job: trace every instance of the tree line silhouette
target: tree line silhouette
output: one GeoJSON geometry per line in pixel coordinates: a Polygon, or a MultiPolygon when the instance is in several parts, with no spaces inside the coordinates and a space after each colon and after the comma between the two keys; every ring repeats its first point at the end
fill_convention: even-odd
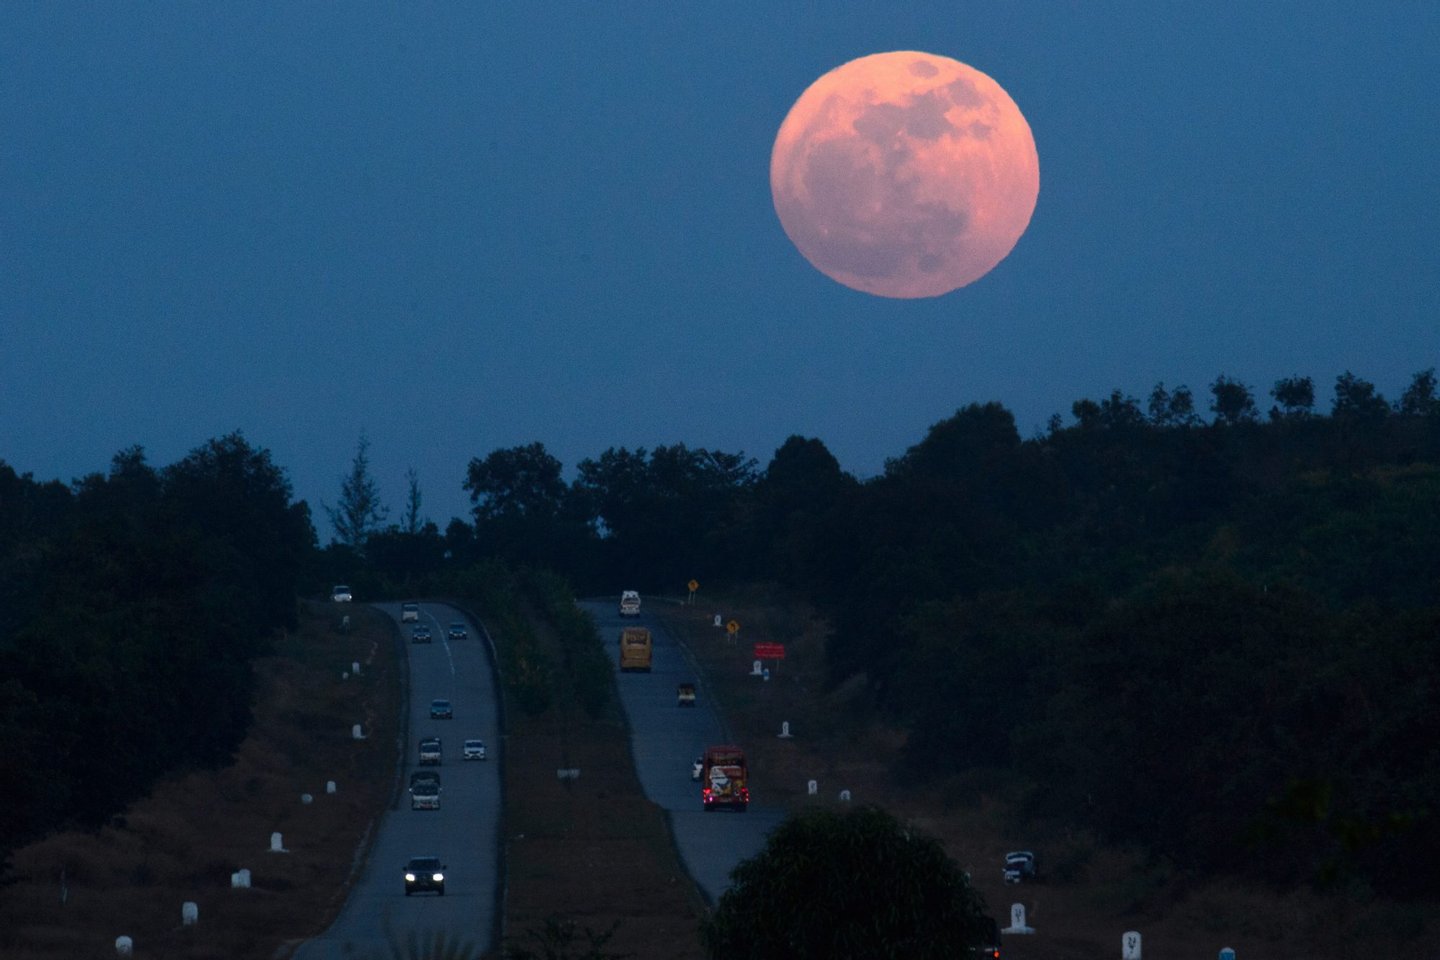
{"type": "MultiPolygon", "coordinates": [[[[100,823],[168,770],[224,763],[246,731],[252,689],[249,661],[265,651],[272,631],[295,621],[295,597],[348,581],[362,598],[428,595],[482,579],[493,563],[558,572],[580,593],[681,593],[691,577],[709,585],[773,581],[813,604],[831,624],[826,667],[831,684],[862,688],[875,710],[910,733],[897,772],[925,780],[1020,784],[1031,813],[1147,848],[1187,869],[1236,871],[1287,883],[1358,878],[1386,892],[1440,892],[1440,710],[1440,406],[1433,369],[1425,371],[1392,403],[1352,373],[1338,377],[1328,413],[1317,412],[1314,382],[1298,376],[1276,381],[1265,412],[1249,386],[1223,375],[1210,385],[1207,420],[1188,387],[1157,384],[1144,403],[1117,390],[1024,439],[1001,404],[970,404],[930,427],[924,438],[863,481],[845,472],[820,439],[791,436],[763,467],[747,455],[678,445],[609,449],[567,471],[539,442],[472,459],[462,481],[475,509],[445,526],[417,522],[419,491],[412,474],[407,524],[365,527],[384,512],[325,508],[356,529],[319,549],[307,504],[294,501],[285,473],[238,434],[212,441],[173,466],[155,470],[137,449],[118,453],[109,471],[66,485],[0,471],[0,735],[5,743],[0,850],[66,823],[100,823]]],[[[363,446],[346,484],[370,496],[363,446]]]]}

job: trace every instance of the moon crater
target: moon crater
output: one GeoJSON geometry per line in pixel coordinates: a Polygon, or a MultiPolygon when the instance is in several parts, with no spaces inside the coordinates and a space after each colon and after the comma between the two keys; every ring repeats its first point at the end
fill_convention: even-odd
{"type": "Polygon", "coordinates": [[[980,278],[1008,254],[1027,227],[1038,195],[1038,159],[1029,126],[1009,95],[988,76],[958,61],[921,52],[902,51],[862,57],[826,73],[801,95],[780,127],[771,156],[771,187],[776,211],[789,238],[816,268],[844,285],[877,295],[902,298],[939,296],[980,278]]]}

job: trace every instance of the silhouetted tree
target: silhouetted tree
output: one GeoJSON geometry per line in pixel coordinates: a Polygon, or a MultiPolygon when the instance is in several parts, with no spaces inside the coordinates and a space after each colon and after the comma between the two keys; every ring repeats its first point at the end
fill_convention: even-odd
{"type": "Polygon", "coordinates": [[[1436,396],[1437,382],[1435,367],[1431,367],[1414,375],[1410,384],[1403,393],[1397,407],[1399,413],[1406,416],[1432,416],[1440,414],[1440,400],[1436,396]]]}
{"type": "Polygon", "coordinates": [[[1373,384],[1357,377],[1347,370],[1337,378],[1335,386],[1335,397],[1332,409],[1332,416],[1338,420],[1358,420],[1371,421],[1380,420],[1389,414],[1390,408],[1373,384]]]}
{"type": "Polygon", "coordinates": [[[1210,408],[1216,417],[1215,424],[1230,425],[1252,422],[1257,419],[1256,406],[1250,388],[1242,383],[1222,374],[1212,384],[1210,388],[1213,398],[1210,408]]]}
{"type": "Polygon", "coordinates": [[[1278,379],[1270,392],[1272,397],[1276,400],[1278,407],[1272,407],[1269,415],[1271,420],[1290,419],[1302,419],[1310,416],[1315,402],[1314,386],[1310,377],[1296,377],[1278,379]]]}
{"type": "Polygon", "coordinates": [[[553,518],[559,513],[566,487],[561,478],[563,465],[547,452],[543,444],[536,442],[528,445],[495,450],[484,458],[470,460],[463,487],[470,495],[476,522],[527,518],[541,520],[553,518]]]}
{"type": "Polygon", "coordinates": [[[408,490],[406,502],[405,521],[404,531],[413,535],[420,531],[421,523],[420,513],[422,502],[422,495],[418,480],[418,474],[412,466],[406,471],[408,490]]]}
{"type": "Polygon", "coordinates": [[[369,439],[362,433],[357,443],[357,449],[348,475],[342,478],[340,503],[335,508],[325,507],[339,541],[363,556],[366,541],[371,534],[379,529],[388,515],[388,509],[381,501],[378,484],[371,474],[368,455],[369,439]]]}
{"type": "Polygon", "coordinates": [[[1162,380],[1153,387],[1147,403],[1147,409],[1150,421],[1153,425],[1163,427],[1181,427],[1193,425],[1199,421],[1194,412],[1193,395],[1187,386],[1181,385],[1176,388],[1173,393],[1167,390],[1162,380]]]}
{"type": "Polygon", "coordinates": [[[735,867],[733,883],[701,926],[701,942],[708,956],[717,960],[768,960],[782,956],[794,960],[832,960],[846,956],[871,960],[946,960],[967,955],[988,934],[984,902],[938,842],[903,824],[878,807],[867,806],[841,813],[816,809],[791,817],[771,833],[763,851],[735,867]]]}

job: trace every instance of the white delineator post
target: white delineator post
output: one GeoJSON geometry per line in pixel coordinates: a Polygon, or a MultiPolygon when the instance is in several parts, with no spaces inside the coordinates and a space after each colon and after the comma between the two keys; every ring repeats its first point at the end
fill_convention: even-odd
{"type": "Polygon", "coordinates": [[[818,794],[818,782],[812,779],[807,782],[807,795],[814,796],[818,794]]]}
{"type": "Polygon", "coordinates": [[[1122,936],[1122,960],[1142,960],[1142,938],[1140,933],[1136,931],[1127,931],[1122,936]]]}
{"type": "Polygon", "coordinates": [[[270,840],[270,845],[269,852],[274,853],[284,853],[288,852],[283,846],[283,840],[281,832],[272,832],[270,840]]]}
{"type": "Polygon", "coordinates": [[[326,793],[333,796],[337,791],[336,782],[332,780],[326,782],[326,793]]]}
{"type": "Polygon", "coordinates": [[[195,926],[198,921],[198,903],[191,901],[187,901],[182,904],[182,925],[187,927],[191,926],[195,926]]]}
{"type": "Polygon", "coordinates": [[[782,721],[781,730],[780,734],[778,734],[778,738],[792,738],[789,721],[782,721]]]}
{"type": "Polygon", "coordinates": [[[1013,903],[1010,911],[1011,925],[1000,932],[1007,934],[1034,934],[1034,929],[1026,924],[1026,909],[1023,903],[1013,903]]]}
{"type": "Polygon", "coordinates": [[[133,941],[131,937],[123,935],[116,938],[115,943],[115,949],[118,956],[125,957],[129,957],[133,955],[133,941]]]}
{"type": "Polygon", "coordinates": [[[243,868],[232,874],[231,881],[232,889],[248,889],[251,885],[251,871],[247,868],[243,868]]]}

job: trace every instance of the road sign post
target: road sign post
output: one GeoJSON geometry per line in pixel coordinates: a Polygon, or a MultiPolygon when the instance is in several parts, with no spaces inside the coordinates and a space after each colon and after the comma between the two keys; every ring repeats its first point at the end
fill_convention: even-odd
{"type": "Polygon", "coordinates": [[[697,580],[691,579],[687,585],[689,593],[687,603],[693,605],[695,595],[698,590],[699,584],[697,580]]]}

